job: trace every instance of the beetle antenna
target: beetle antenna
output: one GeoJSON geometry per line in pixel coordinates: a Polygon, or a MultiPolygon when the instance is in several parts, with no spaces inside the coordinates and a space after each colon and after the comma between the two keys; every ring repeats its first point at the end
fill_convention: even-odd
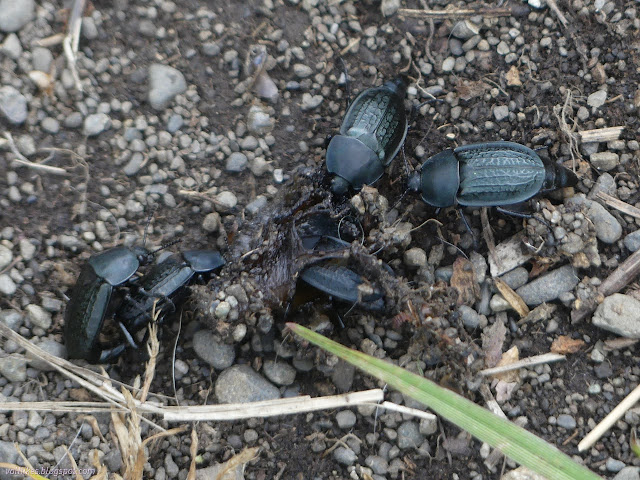
{"type": "Polygon", "coordinates": [[[412,105],[409,117],[409,124],[412,124],[414,120],[415,120],[420,109],[424,106],[430,103],[435,102],[441,102],[445,101],[443,99],[439,99],[434,96],[430,94],[427,94],[433,98],[431,98],[417,105],[412,105]]]}
{"type": "Polygon", "coordinates": [[[178,243],[182,241],[182,239],[177,239],[162,245],[156,249],[150,252],[151,255],[155,255],[156,253],[165,249],[178,243]]]}

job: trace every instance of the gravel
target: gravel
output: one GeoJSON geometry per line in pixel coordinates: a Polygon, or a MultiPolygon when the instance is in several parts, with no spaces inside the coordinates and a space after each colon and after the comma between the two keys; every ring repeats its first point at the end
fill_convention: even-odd
{"type": "Polygon", "coordinates": [[[19,125],[25,122],[27,118],[27,99],[17,90],[11,86],[6,85],[0,88],[0,112],[6,120],[15,125],[19,125]]]}
{"type": "Polygon", "coordinates": [[[7,32],[17,32],[33,19],[35,8],[35,0],[22,0],[18,1],[14,0],[0,0],[0,12],[3,12],[0,16],[0,31],[7,32]]]}
{"type": "Polygon", "coordinates": [[[567,204],[571,206],[584,206],[586,210],[586,214],[593,223],[596,231],[597,238],[602,242],[610,244],[615,242],[622,237],[622,227],[615,217],[608,212],[603,206],[596,202],[586,199],[581,193],[567,200],[567,204]]]}
{"type": "Polygon", "coordinates": [[[111,125],[111,119],[107,114],[103,113],[96,113],[88,116],[84,119],[83,128],[83,134],[89,137],[96,136],[100,134],[104,131],[109,129],[111,125]]]}
{"type": "Polygon", "coordinates": [[[241,172],[246,169],[248,164],[248,160],[246,155],[240,152],[234,152],[228,157],[225,168],[227,172],[241,172]]]}
{"type": "Polygon", "coordinates": [[[397,428],[397,444],[400,449],[403,450],[411,448],[417,448],[424,442],[424,438],[419,429],[419,424],[413,421],[405,421],[397,428]]]}
{"type": "Polygon", "coordinates": [[[623,241],[625,246],[629,251],[634,252],[640,249],[640,229],[626,235],[623,241]]]}
{"type": "Polygon", "coordinates": [[[6,357],[0,357],[0,373],[8,380],[12,382],[24,382],[27,377],[27,371],[26,360],[23,356],[16,354],[12,354],[6,357]]]}
{"type": "Polygon", "coordinates": [[[614,480],[640,480],[640,467],[636,467],[630,466],[632,467],[626,467],[619,471],[613,479],[614,480]]]}
{"type": "Polygon", "coordinates": [[[339,412],[336,416],[336,420],[338,427],[344,430],[348,430],[352,428],[355,424],[357,419],[355,413],[350,410],[344,410],[339,412]]]}
{"type": "Polygon", "coordinates": [[[29,320],[34,326],[42,328],[43,330],[47,330],[51,326],[52,322],[52,314],[41,307],[37,305],[30,304],[26,308],[26,313],[29,320]]]}
{"type": "Polygon", "coordinates": [[[592,320],[593,325],[624,337],[633,338],[640,338],[640,324],[637,322],[640,317],[640,301],[631,296],[617,293],[605,298],[604,300],[598,307],[593,315],[592,320]]]}
{"type": "MultiPolygon", "coordinates": [[[[422,20],[395,16],[400,8],[417,6],[393,0],[367,4],[310,0],[215,3],[161,1],[144,4],[98,2],[84,14],[77,66],[84,91],[78,91],[61,46],[39,47],[38,41],[59,33],[66,18],[56,2],[12,2],[0,19],[0,30],[13,9],[29,10],[28,20],[13,32],[2,32],[0,118],[26,158],[69,169],[69,176],[52,176],[12,163],[8,148],[0,152],[0,203],[12,216],[0,230],[0,296],[6,299],[0,320],[53,354],[62,356],[65,297],[86,257],[115,245],[140,245],[144,233],[150,250],[179,239],[166,252],[218,247],[229,262],[209,283],[190,287],[174,364],[169,361],[173,335],[161,335],[161,352],[152,391],[177,396],[182,406],[202,403],[214,383],[208,402],[332,394],[377,386],[350,366],[284,333],[282,319],[304,323],[347,345],[395,362],[478,399],[480,381],[472,374],[482,367],[481,335],[489,324],[506,326],[501,352],[517,344],[523,357],[546,351],[559,334],[585,340],[585,350],[569,363],[523,369],[518,388],[494,391],[507,415],[571,454],[571,445],[561,446],[569,433],[583,434],[636,385],[638,354],[632,347],[608,352],[603,341],[615,334],[596,330],[589,321],[570,323],[570,308],[593,300],[600,283],[637,248],[638,220],[598,199],[602,191],[638,208],[640,145],[635,139],[640,99],[633,43],[640,21],[636,6],[605,0],[572,3],[574,19],[598,19],[567,35],[551,9],[517,5],[510,17],[488,19],[480,16],[429,25],[422,20]],[[397,75],[409,64],[406,110],[436,96],[416,113],[404,148],[412,166],[447,147],[500,139],[549,149],[549,158],[573,166],[573,153],[559,126],[558,116],[578,132],[625,125],[621,139],[578,145],[585,162],[576,162],[580,181],[576,188],[541,194],[533,203],[551,226],[551,233],[537,221],[512,219],[489,210],[498,261],[486,250],[478,209],[465,209],[473,234],[469,234],[453,209],[438,211],[403,193],[402,154],[371,190],[362,191],[362,213],[346,212],[350,201],[325,192],[325,136],[337,133],[350,98],[397,75]],[[291,306],[274,299],[272,283],[296,275],[295,243],[284,233],[304,223],[305,209],[319,198],[319,206],[341,218],[346,233],[392,267],[395,275],[382,290],[393,296],[382,313],[320,299],[295,298],[291,306]],[[461,254],[451,243],[471,258],[480,292],[458,307],[451,284],[452,262],[461,254]],[[539,309],[523,324],[488,279],[487,262],[492,276],[499,275],[533,304],[546,299],[551,310],[539,309]],[[241,257],[258,246],[253,231],[271,229],[263,251],[241,257]],[[351,93],[349,99],[338,51],[344,52],[351,93]],[[47,80],[53,64],[57,68],[50,89],[35,79],[47,80]],[[588,388],[575,391],[576,374],[588,388]],[[587,52],[588,69],[579,61],[587,52]],[[573,202],[562,199],[580,191],[573,202]]],[[[272,478],[286,465],[284,477],[305,475],[312,464],[319,478],[359,476],[394,480],[407,471],[437,471],[441,477],[492,478],[474,441],[456,440],[444,423],[448,452],[465,461],[449,464],[438,456],[444,449],[437,422],[365,407],[307,414],[292,418],[259,418],[198,427],[200,467],[214,468],[249,445],[261,447],[261,455],[246,466],[245,476],[272,478]],[[343,436],[332,456],[321,456],[343,436]],[[292,453],[305,461],[290,462],[292,453]]],[[[99,451],[111,472],[120,470],[123,461],[110,437],[109,416],[95,415],[106,442],[71,414],[0,413],[0,439],[18,442],[34,466],[52,466],[65,456],[61,444],[69,445],[80,467],[90,466],[90,451],[99,451]]],[[[2,400],[68,400],[82,397],[82,390],[24,353],[16,342],[3,342],[4,363],[20,358],[13,374],[27,380],[14,382],[0,375],[2,400]]],[[[161,439],[144,466],[146,478],[185,478],[191,461],[188,434],[161,439]]],[[[600,474],[611,473],[635,460],[621,440],[638,421],[631,412],[582,459],[600,474]]],[[[126,384],[141,369],[124,360],[106,370],[126,384]]],[[[388,399],[411,407],[417,404],[390,389],[388,399]]],[[[363,259],[355,257],[348,265],[359,270],[363,259]]],[[[277,298],[293,292],[286,281],[277,298]]]]}
{"type": "Polygon", "coordinates": [[[270,360],[265,362],[263,369],[264,375],[271,381],[277,385],[286,386],[293,384],[296,376],[296,370],[291,366],[282,361],[276,362],[270,360]]]}
{"type": "Polygon", "coordinates": [[[570,430],[575,429],[577,424],[575,419],[572,415],[562,414],[557,417],[556,421],[556,425],[565,429],[570,430]]]}
{"type": "Polygon", "coordinates": [[[225,344],[217,341],[212,333],[206,330],[201,330],[194,335],[193,344],[193,349],[198,356],[214,368],[218,370],[224,370],[230,367],[233,363],[235,359],[235,351],[233,345],[225,344]]]}
{"type": "Polygon", "coordinates": [[[580,280],[574,268],[570,265],[566,265],[541,276],[529,283],[517,289],[516,292],[524,301],[528,306],[533,306],[552,301],[560,297],[563,293],[568,292],[574,289],[580,280]]]}
{"type": "Polygon", "coordinates": [[[186,80],[181,72],[172,67],[156,63],[149,66],[149,83],[148,100],[153,109],[160,110],[164,110],[168,105],[176,96],[185,92],[187,88],[186,80]]]}
{"type": "Polygon", "coordinates": [[[342,465],[349,466],[354,464],[358,458],[355,452],[349,448],[345,447],[339,447],[334,450],[333,456],[336,461],[337,462],[342,465]]]}
{"type": "Polygon", "coordinates": [[[246,365],[235,365],[221,372],[215,384],[215,393],[217,398],[220,403],[242,403],[269,400],[280,398],[280,393],[278,389],[250,367],[246,365]]]}

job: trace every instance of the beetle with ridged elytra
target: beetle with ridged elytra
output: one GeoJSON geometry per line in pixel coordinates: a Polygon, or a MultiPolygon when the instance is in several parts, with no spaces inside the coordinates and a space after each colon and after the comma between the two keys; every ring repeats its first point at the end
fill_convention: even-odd
{"type": "Polygon", "coordinates": [[[344,194],[351,188],[357,190],[376,181],[383,175],[385,167],[392,161],[402,146],[407,135],[408,123],[403,101],[406,87],[403,79],[398,78],[378,87],[367,89],[361,92],[349,106],[340,128],[340,133],[332,138],[327,149],[326,162],[328,172],[334,175],[330,189],[336,194],[344,194]]]}
{"type": "Polygon", "coordinates": [[[152,307],[157,299],[167,302],[198,273],[207,273],[221,267],[225,262],[219,253],[214,251],[189,251],[173,257],[151,268],[147,274],[140,278],[132,279],[139,267],[148,263],[156,252],[150,252],[142,247],[117,247],[91,257],[83,267],[71,294],[65,313],[64,336],[69,358],[85,359],[93,363],[105,363],[113,361],[126,349],[127,343],[121,343],[111,347],[100,344],[99,338],[106,316],[116,310],[115,318],[127,342],[137,348],[132,338],[132,334],[141,329],[150,321],[152,307]],[[125,285],[129,285],[135,294],[125,296],[120,307],[115,308],[111,298],[115,289],[125,285]]]}
{"type": "Polygon", "coordinates": [[[496,141],[467,145],[443,151],[427,159],[409,180],[409,189],[419,193],[423,201],[435,207],[463,206],[478,207],[499,207],[521,203],[541,193],[564,187],[576,186],[578,179],[575,173],[561,165],[543,161],[534,150],[518,143],[503,141],[496,141]]]}

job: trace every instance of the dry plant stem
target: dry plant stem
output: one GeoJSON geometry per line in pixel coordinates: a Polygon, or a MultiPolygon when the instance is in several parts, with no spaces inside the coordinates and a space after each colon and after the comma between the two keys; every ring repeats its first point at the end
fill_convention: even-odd
{"type": "Polygon", "coordinates": [[[196,461],[198,446],[198,438],[195,427],[191,429],[191,439],[190,452],[191,460],[188,474],[186,480],[196,480],[196,461]]]}
{"type": "MultiPolygon", "coordinates": [[[[125,408],[126,399],[124,395],[115,388],[101,376],[89,370],[74,365],[66,360],[54,356],[46,352],[9,328],[9,327],[0,321],[0,335],[12,340],[29,352],[38,358],[46,362],[52,366],[62,374],[75,381],[81,386],[94,393],[110,404],[118,408],[125,408]]],[[[142,403],[136,400],[136,408],[143,413],[150,413],[161,414],[161,406],[150,402],[142,403]]],[[[164,431],[164,429],[145,417],[141,417],[142,420],[161,431],[164,431]]],[[[18,402],[15,407],[19,406],[18,402]]]]}
{"type": "Polygon", "coordinates": [[[358,46],[361,40],[361,38],[359,37],[355,37],[357,38],[352,39],[347,46],[342,49],[339,53],[340,56],[343,56],[354,48],[358,46]]]}
{"type": "Polygon", "coordinates": [[[512,11],[508,8],[481,8],[477,9],[448,9],[442,10],[398,9],[398,15],[414,18],[427,19],[436,19],[440,20],[461,18],[472,17],[478,15],[486,17],[491,17],[512,16],[512,11]]]}
{"type": "Polygon", "coordinates": [[[640,209],[616,198],[603,192],[598,192],[597,197],[601,199],[609,206],[616,209],[625,214],[631,216],[635,218],[640,218],[640,209]]]}
{"type": "Polygon", "coordinates": [[[638,386],[624,399],[578,444],[578,451],[583,451],[587,449],[591,446],[608,430],[631,408],[640,400],[640,386],[638,386]]]}
{"type": "MultiPolygon", "coordinates": [[[[604,280],[598,289],[599,293],[606,297],[614,293],[618,292],[636,278],[640,272],[640,249],[630,256],[613,272],[604,280]]],[[[595,305],[586,309],[572,312],[572,322],[576,322],[585,319],[596,307],[595,305]]]]}
{"type": "Polygon", "coordinates": [[[164,407],[163,420],[176,422],[189,421],[225,421],[259,417],[264,417],[302,413],[320,410],[350,407],[365,403],[376,403],[382,401],[384,392],[380,389],[371,390],[340,395],[316,398],[306,396],[240,404],[206,405],[174,407],[164,407]]]}
{"type": "Polygon", "coordinates": [[[607,142],[619,139],[624,129],[624,126],[617,126],[615,127],[609,127],[597,129],[587,130],[577,132],[581,142],[584,143],[607,142]]]}
{"type": "Polygon", "coordinates": [[[560,22],[561,22],[562,26],[566,28],[569,23],[568,21],[562,12],[559,8],[555,0],[547,0],[547,4],[552,12],[554,13],[560,22]]]}
{"type": "Polygon", "coordinates": [[[478,373],[484,376],[493,375],[521,368],[534,366],[540,364],[550,363],[564,360],[567,358],[563,355],[552,353],[545,354],[529,357],[518,361],[511,364],[482,370],[478,373]]]}
{"type": "MultiPolygon", "coordinates": [[[[480,392],[486,404],[487,408],[495,414],[507,420],[507,417],[489,389],[488,385],[484,384],[480,386],[480,392]]],[[[492,471],[504,457],[504,455],[500,450],[496,448],[490,454],[484,462],[487,467],[492,471]]]]}
{"type": "Polygon", "coordinates": [[[7,412],[16,410],[33,411],[62,412],[79,413],[109,413],[113,411],[127,412],[126,408],[114,407],[103,402],[52,401],[43,401],[41,402],[0,402],[0,412],[7,412]]]}
{"type": "Polygon", "coordinates": [[[429,420],[434,420],[437,418],[434,414],[413,408],[400,405],[390,402],[386,401],[380,404],[374,404],[378,408],[382,408],[388,410],[399,412],[399,413],[411,415],[419,418],[423,418],[429,420]]]}
{"type": "Polygon", "coordinates": [[[68,31],[63,41],[63,48],[68,65],[73,77],[76,89],[81,92],[83,91],[81,82],[77,70],[76,61],[76,57],[78,49],[80,35],[82,20],[82,14],[85,8],[85,0],[75,0],[71,10],[68,26],[68,31]]]}
{"type": "Polygon", "coordinates": [[[12,136],[9,132],[5,132],[4,135],[8,142],[11,152],[17,157],[11,160],[20,165],[31,169],[56,175],[68,175],[68,172],[63,168],[35,163],[30,161],[20,153],[16,146],[12,136]]]}

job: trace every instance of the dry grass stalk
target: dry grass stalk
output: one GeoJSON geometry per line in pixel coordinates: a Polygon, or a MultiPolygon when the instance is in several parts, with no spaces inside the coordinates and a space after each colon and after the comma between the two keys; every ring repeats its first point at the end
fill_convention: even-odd
{"type": "Polygon", "coordinates": [[[463,18],[472,17],[478,15],[489,18],[495,17],[510,16],[512,15],[511,9],[507,8],[481,8],[471,9],[450,8],[443,10],[415,9],[398,9],[398,15],[412,18],[441,20],[463,18]]]}
{"type": "Polygon", "coordinates": [[[529,367],[541,364],[556,362],[567,359],[564,355],[550,353],[539,355],[525,358],[516,362],[507,365],[485,369],[477,373],[484,376],[493,375],[521,368],[529,367]]]}
{"type": "Polygon", "coordinates": [[[198,437],[195,428],[192,427],[191,434],[191,441],[190,450],[191,460],[188,474],[186,480],[196,480],[196,461],[198,445],[198,437]]]}
{"type": "Polygon", "coordinates": [[[600,438],[630,409],[640,400],[640,386],[638,386],[626,397],[588,434],[584,438],[578,445],[578,451],[582,452],[590,447],[600,438]]]}
{"type": "Polygon", "coordinates": [[[574,101],[573,93],[571,89],[568,89],[566,95],[564,104],[561,107],[557,105],[553,107],[553,112],[558,122],[560,130],[568,142],[569,146],[569,150],[572,160],[574,170],[575,168],[575,161],[582,158],[578,147],[579,143],[579,137],[576,132],[577,128],[577,122],[574,118],[567,121],[569,114],[573,111],[574,101]]]}
{"type": "Polygon", "coordinates": [[[69,69],[71,71],[76,89],[81,92],[83,91],[82,85],[78,73],[76,63],[76,57],[78,50],[82,21],[82,17],[85,7],[85,0],[75,0],[72,7],[68,24],[68,31],[63,41],[63,48],[69,69]]]}
{"type": "Polygon", "coordinates": [[[22,166],[38,171],[56,175],[68,175],[68,172],[63,168],[40,164],[29,161],[25,156],[20,153],[13,139],[12,135],[8,132],[3,132],[11,151],[15,156],[12,161],[22,166]]]}
{"type": "Polygon", "coordinates": [[[197,421],[226,421],[262,417],[285,415],[340,408],[351,407],[365,403],[379,403],[384,397],[382,389],[374,389],[365,391],[325,397],[313,398],[309,396],[304,396],[257,402],[238,404],[205,405],[174,407],[164,407],[163,419],[172,422],[197,421]]]}
{"type": "Polygon", "coordinates": [[[624,126],[617,126],[615,127],[610,127],[588,130],[581,131],[577,132],[580,139],[582,143],[607,142],[619,139],[624,129],[624,126]]]}
{"type": "Polygon", "coordinates": [[[431,420],[435,420],[437,418],[434,414],[424,411],[413,408],[400,405],[390,402],[386,401],[380,404],[375,404],[377,408],[380,408],[414,416],[420,418],[431,420]]]}
{"type": "Polygon", "coordinates": [[[603,192],[598,192],[597,197],[601,199],[609,206],[618,210],[627,215],[631,216],[635,218],[640,218],[640,209],[625,202],[603,192]]]}

